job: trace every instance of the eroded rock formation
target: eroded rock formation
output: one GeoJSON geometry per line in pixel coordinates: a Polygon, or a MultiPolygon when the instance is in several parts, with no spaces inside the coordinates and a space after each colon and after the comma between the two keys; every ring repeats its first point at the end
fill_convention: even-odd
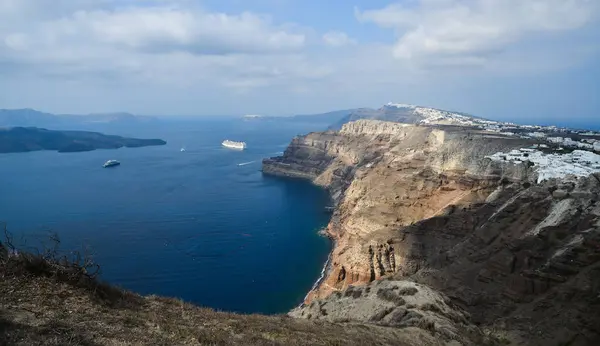
{"type": "Polygon", "coordinates": [[[494,331],[514,344],[533,345],[587,345],[600,340],[600,314],[593,312],[600,307],[600,208],[597,204],[600,187],[600,177],[554,179],[538,184],[534,167],[526,162],[521,164],[493,161],[484,157],[492,154],[531,146],[532,141],[482,132],[471,128],[448,126],[427,127],[368,120],[360,120],[346,125],[338,132],[313,133],[294,139],[282,157],[265,160],[262,169],[267,173],[308,178],[329,189],[337,205],[326,233],[335,241],[327,277],[307,298],[303,309],[310,310],[313,300],[332,302],[350,286],[365,285],[371,287],[384,277],[418,282],[450,297],[453,302],[471,314],[473,323],[494,331]]]}

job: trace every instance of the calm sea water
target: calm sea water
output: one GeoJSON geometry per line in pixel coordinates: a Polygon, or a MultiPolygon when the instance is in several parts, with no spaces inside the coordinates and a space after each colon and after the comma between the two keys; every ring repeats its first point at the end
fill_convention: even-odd
{"type": "Polygon", "coordinates": [[[206,120],[195,122],[174,122],[155,127],[132,129],[111,129],[113,133],[145,138],[163,138],[169,143],[165,146],[62,154],[49,151],[0,155],[0,220],[6,221],[18,240],[28,246],[38,246],[51,229],[60,235],[62,250],[90,248],[102,268],[102,279],[140,293],[179,297],[187,301],[219,309],[242,312],[278,313],[287,311],[299,303],[318,277],[330,249],[329,241],[317,235],[317,231],[327,224],[329,217],[324,211],[328,201],[326,192],[305,181],[262,176],[260,159],[281,153],[294,135],[320,129],[317,125],[206,120]],[[243,140],[248,143],[248,150],[238,152],[220,146],[223,139],[243,140]],[[110,169],[100,167],[108,158],[122,161],[122,166],[110,169]],[[187,151],[179,152],[183,145],[187,151]]]}

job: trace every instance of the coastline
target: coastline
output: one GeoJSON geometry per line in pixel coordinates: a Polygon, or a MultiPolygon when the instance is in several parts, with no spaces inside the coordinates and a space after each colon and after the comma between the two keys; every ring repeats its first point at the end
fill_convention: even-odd
{"type": "Polygon", "coordinates": [[[337,245],[336,241],[328,231],[328,227],[326,227],[317,232],[319,235],[327,237],[330,241],[331,245],[331,250],[330,250],[326,261],[324,264],[320,275],[305,296],[303,300],[297,307],[298,308],[303,307],[310,298],[325,280],[329,275],[332,269],[332,259],[333,253],[337,245]]]}
{"type": "Polygon", "coordinates": [[[333,194],[331,188],[331,184],[318,184],[315,181],[319,175],[313,172],[308,174],[300,173],[294,170],[290,172],[288,164],[282,169],[272,168],[266,169],[265,165],[270,165],[275,164],[276,166],[281,164],[278,159],[272,157],[263,159],[263,166],[261,170],[262,174],[288,179],[294,179],[307,180],[312,184],[326,190],[330,201],[328,209],[332,216],[329,221],[327,226],[317,231],[317,235],[329,238],[331,245],[327,259],[323,266],[320,275],[305,296],[302,302],[295,308],[301,308],[314,299],[321,287],[329,277],[333,269],[333,256],[338,246],[337,235],[331,231],[333,216],[337,209],[340,202],[333,194]]]}

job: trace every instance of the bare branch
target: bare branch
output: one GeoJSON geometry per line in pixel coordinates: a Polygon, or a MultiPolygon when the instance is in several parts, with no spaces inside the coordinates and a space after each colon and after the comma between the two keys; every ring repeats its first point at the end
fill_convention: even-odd
{"type": "Polygon", "coordinates": [[[13,242],[13,238],[12,234],[8,231],[7,224],[6,222],[1,222],[2,226],[3,224],[5,242],[4,243],[10,252],[14,252],[16,250],[13,242]]]}

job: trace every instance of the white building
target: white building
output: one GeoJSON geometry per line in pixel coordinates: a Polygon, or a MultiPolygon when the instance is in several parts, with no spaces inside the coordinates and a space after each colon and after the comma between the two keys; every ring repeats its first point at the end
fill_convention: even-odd
{"type": "Polygon", "coordinates": [[[504,153],[500,152],[487,157],[494,161],[508,162],[515,164],[521,164],[525,161],[529,161],[533,164],[533,168],[538,174],[538,183],[551,178],[560,178],[569,175],[574,175],[583,177],[600,171],[600,156],[589,151],[574,150],[572,153],[564,154],[555,153],[551,154],[547,154],[537,151],[526,153],[522,152],[518,156],[519,150],[514,150],[509,153],[504,153]]]}
{"type": "Polygon", "coordinates": [[[591,150],[595,147],[592,144],[580,142],[576,142],[578,147],[583,149],[587,149],[591,150]]]}
{"type": "Polygon", "coordinates": [[[533,138],[545,138],[547,135],[545,133],[541,132],[531,132],[527,133],[527,135],[533,138]]]}
{"type": "Polygon", "coordinates": [[[572,147],[578,146],[578,142],[575,141],[570,138],[564,138],[563,143],[563,145],[567,146],[572,147]]]}

